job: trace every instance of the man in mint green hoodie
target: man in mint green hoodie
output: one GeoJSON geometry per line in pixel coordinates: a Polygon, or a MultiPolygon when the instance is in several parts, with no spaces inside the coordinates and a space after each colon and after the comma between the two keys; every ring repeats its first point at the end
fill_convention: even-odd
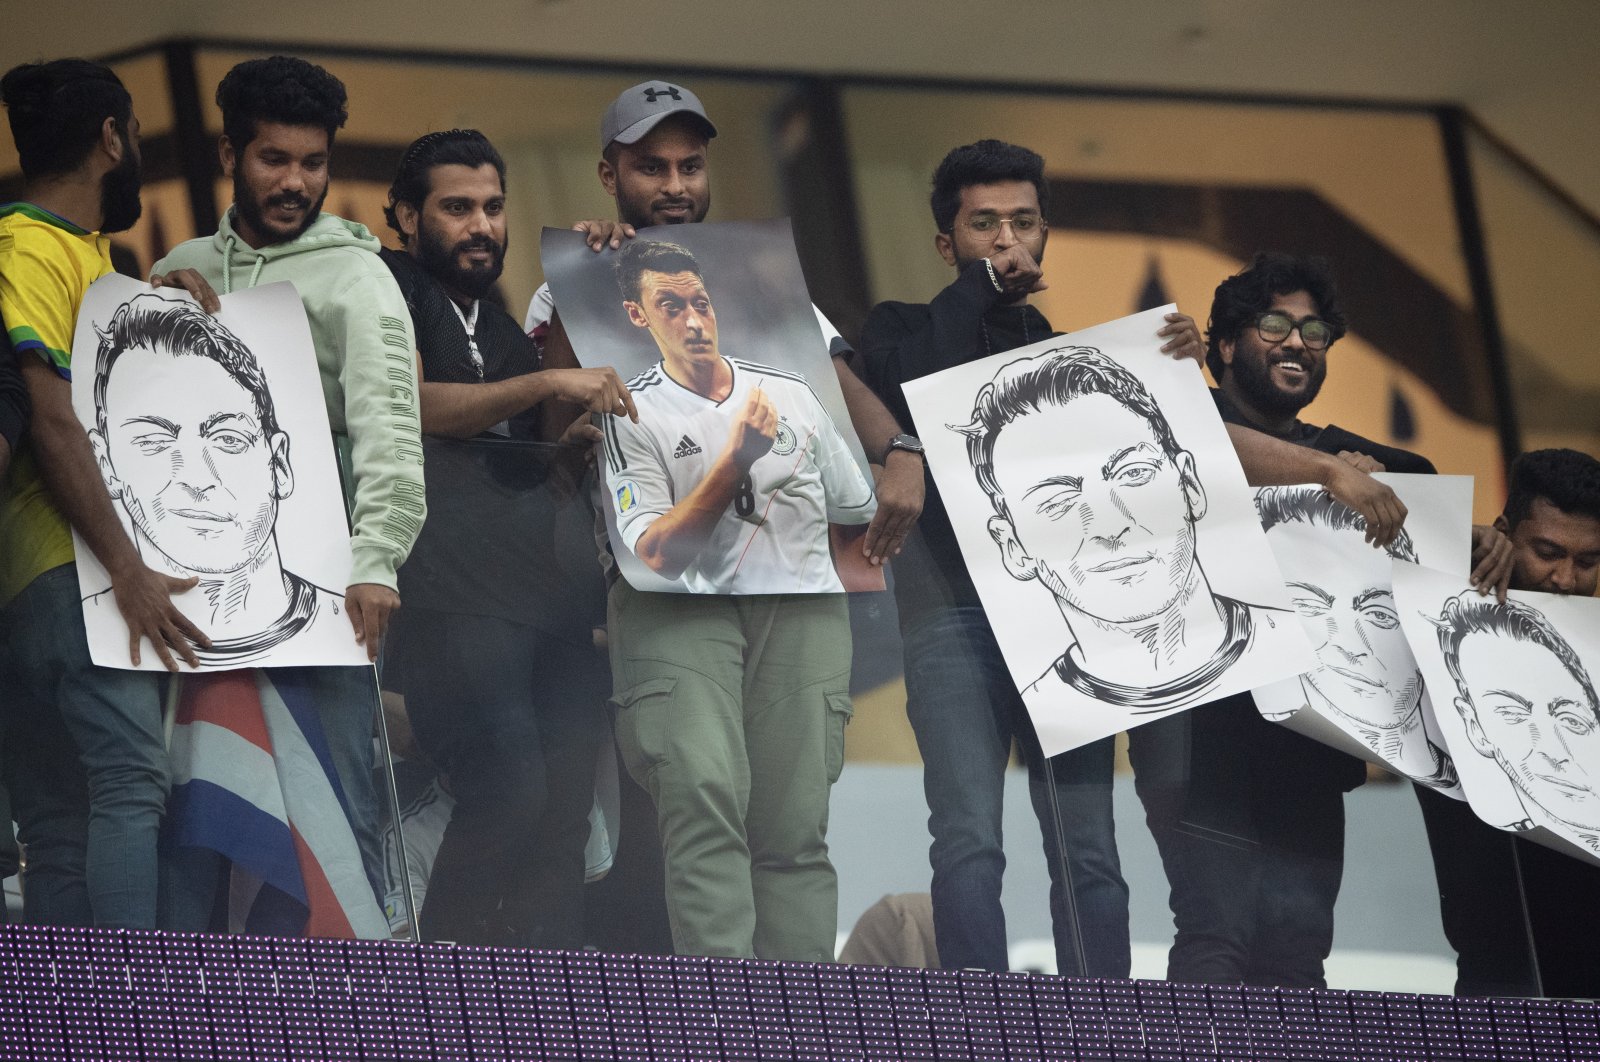
{"type": "MultiPolygon", "coordinates": [[[[240,63],[225,76],[216,91],[225,129],[218,145],[222,168],[234,185],[235,201],[214,236],[184,242],[155,266],[154,284],[173,283],[175,272],[192,268],[221,293],[287,279],[296,286],[308,314],[328,414],[352,503],[352,571],[345,601],[355,637],[375,660],[391,613],[400,606],[395,577],[426,517],[413,336],[408,309],[391,273],[378,256],[381,244],[364,226],[319,211],[328,190],[328,165],[335,133],[347,120],[345,87],[327,71],[301,59],[279,56],[240,63]]],[[[371,779],[371,735],[378,688],[370,668],[317,668],[320,713],[370,880],[382,896],[377,798],[371,779]]],[[[206,929],[215,881],[206,858],[187,851],[163,905],[164,922],[174,929],[206,929]]]]}

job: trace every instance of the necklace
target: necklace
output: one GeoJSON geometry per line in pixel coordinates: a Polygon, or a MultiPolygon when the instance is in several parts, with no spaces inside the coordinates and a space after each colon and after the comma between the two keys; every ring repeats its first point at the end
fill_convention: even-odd
{"type": "MultiPolygon", "coordinates": [[[[985,355],[990,357],[994,354],[989,330],[985,319],[980,317],[980,329],[984,343],[985,355]]],[[[1023,347],[1031,345],[1031,339],[1026,306],[1023,306],[1021,319],[1023,335],[1023,347]]]]}
{"type": "Polygon", "coordinates": [[[481,381],[484,376],[484,361],[475,340],[475,329],[480,301],[475,299],[472,304],[470,314],[463,312],[458,303],[451,299],[450,304],[461,322],[467,337],[469,354],[474,370],[481,381]]]}

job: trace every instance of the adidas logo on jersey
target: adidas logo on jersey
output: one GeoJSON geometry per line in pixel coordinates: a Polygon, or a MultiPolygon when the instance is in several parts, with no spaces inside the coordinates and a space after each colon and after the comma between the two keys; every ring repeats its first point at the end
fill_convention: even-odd
{"type": "Polygon", "coordinates": [[[686,434],[679,441],[674,453],[674,458],[679,459],[701,453],[703,449],[686,434]]]}

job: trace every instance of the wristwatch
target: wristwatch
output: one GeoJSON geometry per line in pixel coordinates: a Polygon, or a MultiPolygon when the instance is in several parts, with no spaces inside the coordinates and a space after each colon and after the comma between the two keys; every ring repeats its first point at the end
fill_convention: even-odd
{"type": "Polygon", "coordinates": [[[891,438],[886,445],[883,456],[885,462],[892,451],[899,450],[914,453],[925,460],[925,448],[920,439],[913,435],[902,433],[891,438]]]}

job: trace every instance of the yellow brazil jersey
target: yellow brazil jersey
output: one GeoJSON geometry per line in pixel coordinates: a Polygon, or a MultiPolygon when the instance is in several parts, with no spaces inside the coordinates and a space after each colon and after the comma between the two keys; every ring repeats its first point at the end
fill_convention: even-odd
{"type": "MultiPolygon", "coordinates": [[[[72,344],[77,314],[90,283],[112,271],[107,237],[84,230],[51,213],[27,203],[0,204],[0,314],[19,358],[40,357],[64,378],[70,380],[72,344]]],[[[40,574],[75,559],[69,527],[44,486],[29,442],[19,445],[8,479],[0,489],[0,605],[7,603],[40,574]]]]}

